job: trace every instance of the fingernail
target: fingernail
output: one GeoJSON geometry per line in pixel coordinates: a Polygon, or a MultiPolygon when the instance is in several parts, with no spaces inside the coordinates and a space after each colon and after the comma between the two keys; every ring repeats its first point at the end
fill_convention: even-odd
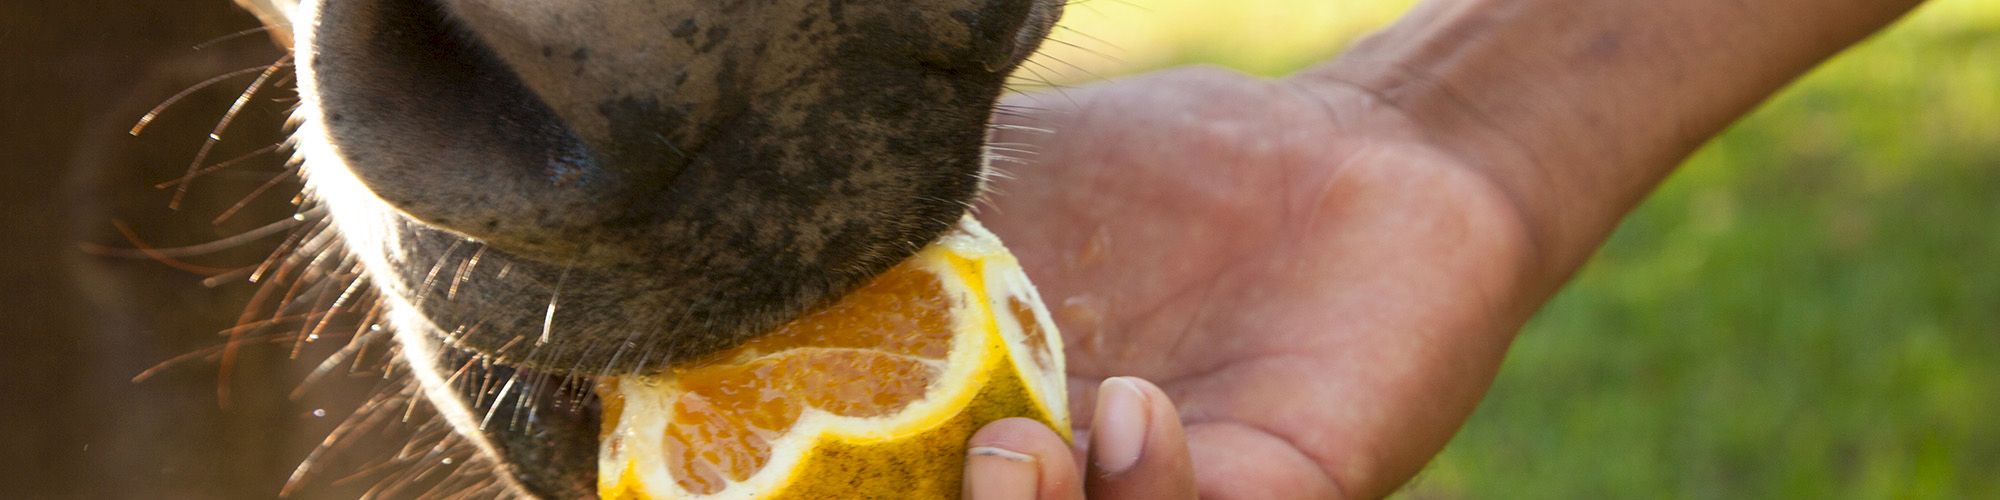
{"type": "Polygon", "coordinates": [[[1031,455],[991,446],[976,446],[967,451],[967,466],[962,496],[976,500],[1001,500],[1034,499],[1038,485],[1039,473],[1035,458],[1031,455]]]}
{"type": "Polygon", "coordinates": [[[1123,377],[1114,377],[1105,380],[1100,386],[1096,410],[1091,429],[1091,460],[1102,474],[1114,475],[1132,468],[1142,455],[1149,424],[1145,393],[1130,379],[1123,377]]]}

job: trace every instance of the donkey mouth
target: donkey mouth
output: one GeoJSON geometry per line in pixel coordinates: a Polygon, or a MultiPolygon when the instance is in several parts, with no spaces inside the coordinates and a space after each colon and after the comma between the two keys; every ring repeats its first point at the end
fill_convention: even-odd
{"type": "Polygon", "coordinates": [[[308,185],[390,306],[398,340],[428,399],[499,467],[503,480],[529,495],[556,498],[594,497],[601,418],[593,376],[647,372],[740,343],[857,287],[944,233],[968,207],[984,179],[986,130],[1008,73],[1040,44],[1062,9],[1058,0],[667,2],[644,0],[509,2],[498,0],[306,0],[299,15],[300,148],[308,185]]]}
{"type": "Polygon", "coordinates": [[[1049,0],[952,0],[930,5],[895,2],[661,2],[634,0],[521,5],[493,0],[315,0],[302,5],[298,59],[306,179],[378,286],[415,314],[399,328],[427,330],[448,344],[515,366],[575,375],[643,372],[740,343],[858,286],[944,233],[970,205],[984,181],[986,130],[1009,71],[1038,44],[1060,3],[1049,0]]]}

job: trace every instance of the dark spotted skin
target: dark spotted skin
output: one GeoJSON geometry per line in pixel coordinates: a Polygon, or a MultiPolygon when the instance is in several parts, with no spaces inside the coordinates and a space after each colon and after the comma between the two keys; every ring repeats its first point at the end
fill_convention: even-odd
{"type": "Polygon", "coordinates": [[[565,377],[651,371],[739,343],[863,283],[939,236],[959,219],[982,185],[986,129],[1007,74],[1038,46],[1062,10],[1058,0],[308,0],[295,20],[302,101],[298,141],[310,192],[323,204],[392,311],[398,337],[431,398],[526,491],[553,497],[588,496],[594,481],[596,416],[544,395],[565,377]],[[513,395],[463,381],[493,377],[520,381],[513,395]]]}

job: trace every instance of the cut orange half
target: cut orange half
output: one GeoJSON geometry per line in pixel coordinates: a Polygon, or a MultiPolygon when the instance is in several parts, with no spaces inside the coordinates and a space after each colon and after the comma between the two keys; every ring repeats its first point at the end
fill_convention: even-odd
{"type": "Polygon", "coordinates": [[[599,382],[604,404],[598,487],[603,498],[948,498],[958,495],[967,439],[982,425],[1001,418],[1026,417],[1042,421],[1069,438],[1061,341],[1040,299],[1015,260],[992,234],[967,217],[954,232],[841,300],[741,346],[654,376],[612,377],[599,382]]]}

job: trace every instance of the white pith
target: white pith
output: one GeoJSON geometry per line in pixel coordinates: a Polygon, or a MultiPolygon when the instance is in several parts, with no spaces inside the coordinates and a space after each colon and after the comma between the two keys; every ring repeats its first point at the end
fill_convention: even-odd
{"type": "MultiPolygon", "coordinates": [[[[808,407],[783,437],[771,443],[771,458],[763,468],[744,481],[730,481],[725,489],[713,495],[695,495],[681,489],[667,468],[664,440],[672,405],[680,393],[667,382],[649,383],[633,379],[621,380],[617,388],[624,398],[624,411],[600,450],[600,490],[611,491],[630,486],[622,483],[629,467],[641,486],[633,489],[653,498],[753,499],[778,490],[788,483],[797,463],[816,441],[834,437],[847,443],[864,444],[919,434],[959,413],[998,370],[985,369],[1000,350],[985,348],[979,344],[996,340],[984,335],[958,335],[935,381],[962,381],[951,394],[934,381],[924,397],[892,415],[868,418],[843,417],[808,407]]],[[[1039,298],[1016,261],[993,235],[968,216],[960,222],[959,229],[912,258],[928,271],[942,277],[943,288],[954,304],[955,331],[999,331],[1016,372],[1026,377],[1032,398],[1060,427],[1068,424],[1060,339],[1039,298]],[[1038,367],[1022,327],[1006,310],[1009,297],[1033,303],[1037,321],[1042,323],[1052,367],[1038,367]],[[983,277],[984,289],[969,289],[972,283],[954,278],[952,256],[971,261],[983,277]]]]}

